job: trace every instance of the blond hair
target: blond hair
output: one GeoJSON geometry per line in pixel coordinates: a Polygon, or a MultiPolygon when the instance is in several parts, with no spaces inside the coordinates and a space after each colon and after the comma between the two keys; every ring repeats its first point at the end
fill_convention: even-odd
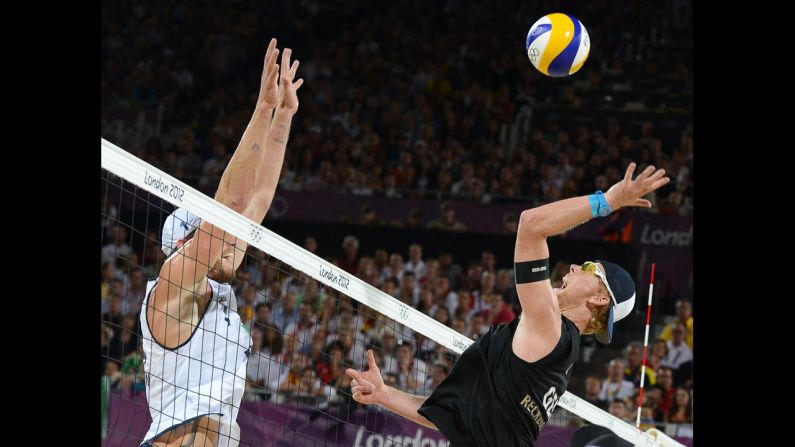
{"type": "MultiPolygon", "coordinates": [[[[609,313],[611,301],[606,304],[595,308],[591,313],[591,317],[585,329],[581,334],[586,335],[597,333],[601,331],[607,330],[607,326],[609,317],[609,313]]],[[[605,284],[600,284],[600,291],[606,295],[609,299],[609,293],[604,285],[605,284]]]]}
{"type": "Polygon", "coordinates": [[[609,314],[610,303],[595,308],[591,313],[591,317],[586,328],[582,333],[584,335],[593,334],[607,329],[607,326],[609,314]]]}

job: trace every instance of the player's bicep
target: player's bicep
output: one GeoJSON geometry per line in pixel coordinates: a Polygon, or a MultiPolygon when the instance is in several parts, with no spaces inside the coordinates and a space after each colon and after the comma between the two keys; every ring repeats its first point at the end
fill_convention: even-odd
{"type": "Polygon", "coordinates": [[[560,312],[557,299],[553,291],[549,277],[549,250],[545,237],[534,232],[528,225],[532,225],[532,221],[526,220],[523,215],[517,235],[514,259],[514,268],[517,294],[522,308],[522,319],[519,324],[513,345],[515,354],[527,361],[535,361],[552,350],[560,335],[560,312]]]}
{"type": "Polygon", "coordinates": [[[536,234],[526,227],[530,222],[522,220],[517,235],[514,257],[514,268],[516,287],[523,315],[531,321],[543,325],[552,325],[556,316],[559,320],[559,310],[549,278],[550,273],[549,264],[549,252],[546,237],[536,234]]]}
{"type": "Polygon", "coordinates": [[[181,284],[185,287],[199,283],[208,273],[210,269],[221,257],[224,244],[224,237],[228,237],[226,232],[220,228],[204,220],[196,231],[195,235],[182,246],[175,255],[168,260],[161,271],[171,283],[181,284]]]}

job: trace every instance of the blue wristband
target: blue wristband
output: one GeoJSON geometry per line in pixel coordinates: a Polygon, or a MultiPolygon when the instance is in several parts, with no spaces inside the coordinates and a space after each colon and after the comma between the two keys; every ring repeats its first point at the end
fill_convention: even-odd
{"type": "MultiPolygon", "coordinates": [[[[605,217],[612,213],[612,209],[601,191],[597,191],[594,195],[597,201],[598,205],[595,216],[605,217]]],[[[592,215],[593,213],[593,204],[592,206],[592,215]]]]}
{"type": "Polygon", "coordinates": [[[593,194],[588,196],[589,201],[591,208],[592,214],[592,218],[599,216],[599,201],[596,195],[597,194],[593,194]]]}

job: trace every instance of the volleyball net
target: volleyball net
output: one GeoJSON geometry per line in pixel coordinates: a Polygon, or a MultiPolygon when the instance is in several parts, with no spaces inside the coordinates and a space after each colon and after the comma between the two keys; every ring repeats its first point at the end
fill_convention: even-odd
{"type": "MultiPolygon", "coordinates": [[[[418,310],[411,299],[396,299],[384,283],[390,281],[369,257],[358,266],[358,276],[261,226],[102,138],[101,142],[102,188],[102,428],[103,446],[138,446],[142,441],[151,422],[145,389],[140,314],[147,279],[156,277],[165,259],[160,240],[164,222],[174,209],[183,208],[250,245],[231,285],[238,314],[251,333],[252,347],[247,360],[244,395],[237,419],[241,433],[231,435],[231,445],[352,446],[447,446],[447,441],[440,433],[409,422],[377,406],[363,406],[352,400],[346,368],[365,369],[367,349],[373,350],[385,383],[417,395],[430,395],[451,369],[457,358],[474,341],[450,327],[451,314],[433,317],[418,310]]],[[[636,445],[682,446],[656,429],[642,431],[567,391],[559,400],[558,407],[536,442],[537,446],[568,446],[574,428],[590,423],[603,426],[636,445]]]]}

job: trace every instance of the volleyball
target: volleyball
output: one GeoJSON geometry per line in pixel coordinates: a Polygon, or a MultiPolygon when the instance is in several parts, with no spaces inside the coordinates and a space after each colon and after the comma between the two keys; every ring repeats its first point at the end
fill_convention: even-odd
{"type": "Polygon", "coordinates": [[[565,77],[575,73],[582,67],[588,56],[590,48],[589,36],[585,27],[578,19],[570,15],[561,13],[553,13],[544,16],[534,23],[527,34],[526,43],[527,55],[534,67],[547,76],[556,77],[565,77]]]}

